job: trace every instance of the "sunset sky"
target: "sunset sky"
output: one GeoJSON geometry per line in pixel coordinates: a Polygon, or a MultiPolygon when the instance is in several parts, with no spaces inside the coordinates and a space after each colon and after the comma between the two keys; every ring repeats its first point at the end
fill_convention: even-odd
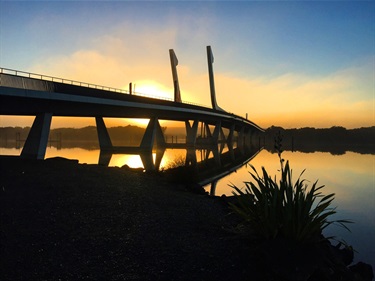
{"type": "MultiPolygon", "coordinates": [[[[220,107],[244,117],[248,112],[248,118],[264,128],[277,124],[286,128],[343,126],[347,128],[375,126],[375,2],[309,1],[296,2],[292,1],[257,2],[247,1],[73,1],[0,1],[0,67],[26,71],[113,87],[127,89],[130,82],[134,83],[136,92],[173,98],[173,84],[168,50],[173,48],[179,61],[178,70],[182,100],[210,106],[210,102],[206,52],[206,46],[211,45],[214,55],[214,66],[217,100],[220,107]]],[[[23,119],[1,116],[0,126],[23,125],[23,119]]],[[[85,120],[73,124],[80,127],[88,125],[85,120]]],[[[63,122],[54,125],[64,126],[63,122]]]]}

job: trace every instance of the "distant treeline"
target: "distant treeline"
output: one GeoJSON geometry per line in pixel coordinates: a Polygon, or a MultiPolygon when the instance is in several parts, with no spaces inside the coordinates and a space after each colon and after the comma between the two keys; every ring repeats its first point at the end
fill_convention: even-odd
{"type": "MultiPolygon", "coordinates": [[[[55,143],[59,142],[62,147],[86,147],[99,148],[97,130],[95,126],[87,126],[89,127],[77,128],[58,128],[50,130],[49,140],[55,143]]],[[[107,129],[113,145],[117,146],[124,145],[135,145],[139,144],[143,136],[145,129],[135,126],[127,125],[129,126],[113,127],[107,129]]],[[[4,142],[8,146],[12,146],[15,141],[22,143],[21,146],[26,139],[30,130],[30,127],[20,128],[22,127],[2,127],[0,130],[0,142],[4,147],[4,142]]]]}
{"type": "Polygon", "coordinates": [[[282,127],[272,126],[266,130],[263,136],[263,143],[266,149],[273,150],[274,142],[274,137],[280,132],[283,138],[283,146],[285,150],[290,150],[306,152],[312,152],[316,151],[329,152],[333,154],[342,154],[347,151],[351,151],[361,153],[366,153],[375,154],[375,126],[355,129],[348,129],[336,126],[329,128],[321,129],[306,127],[308,128],[292,129],[283,129],[282,127]]]}
{"type": "MultiPolygon", "coordinates": [[[[274,151],[274,137],[280,132],[283,137],[283,149],[288,150],[306,152],[312,152],[316,151],[329,152],[333,154],[342,154],[347,151],[351,151],[360,153],[375,154],[375,126],[371,127],[352,129],[347,129],[343,127],[334,127],[323,129],[312,128],[284,129],[281,127],[273,126],[265,130],[265,133],[259,135],[259,145],[264,146],[267,150],[274,151]]],[[[97,149],[99,146],[96,126],[89,126],[81,128],[63,128],[51,129],[49,138],[52,145],[58,143],[60,147],[80,147],[97,149]]],[[[108,132],[111,138],[112,144],[116,146],[127,145],[139,145],[144,134],[145,129],[137,126],[127,125],[129,126],[114,127],[108,128],[108,132]]],[[[17,146],[22,146],[30,130],[30,127],[0,127],[0,145],[3,147],[14,147],[15,142],[17,146]]],[[[163,127],[163,132],[167,131],[169,135],[179,134],[184,131],[184,128],[169,128],[163,127]]]]}

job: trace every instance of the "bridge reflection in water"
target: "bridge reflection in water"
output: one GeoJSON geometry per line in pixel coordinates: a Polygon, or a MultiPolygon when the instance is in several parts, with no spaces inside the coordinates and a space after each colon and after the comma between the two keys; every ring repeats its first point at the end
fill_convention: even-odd
{"type": "MultiPolygon", "coordinates": [[[[194,147],[183,144],[178,144],[178,149],[185,149],[186,153],[183,161],[178,161],[174,164],[169,164],[170,169],[186,168],[187,177],[193,172],[192,178],[187,179],[190,181],[192,180],[201,186],[210,186],[210,195],[214,196],[217,184],[219,180],[227,176],[243,166],[253,159],[263,148],[250,145],[235,147],[230,144],[222,143],[220,144],[201,144],[194,147]]],[[[102,165],[108,166],[113,155],[117,154],[126,155],[139,155],[145,171],[153,171],[161,169],[161,165],[166,149],[173,149],[173,144],[168,147],[157,147],[152,150],[146,150],[139,147],[120,147],[116,149],[101,150],[98,163],[102,165]]]]}

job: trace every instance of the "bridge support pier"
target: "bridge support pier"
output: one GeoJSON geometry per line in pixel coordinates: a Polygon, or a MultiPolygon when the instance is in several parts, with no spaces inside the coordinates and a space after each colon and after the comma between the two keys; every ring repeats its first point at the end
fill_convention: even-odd
{"type": "Polygon", "coordinates": [[[251,132],[250,130],[246,130],[244,134],[244,145],[246,146],[250,146],[251,144],[251,132]]]}
{"type": "MultiPolygon", "coordinates": [[[[235,124],[232,124],[230,128],[229,127],[229,132],[227,137],[226,139],[226,143],[228,147],[229,150],[232,151],[233,151],[233,147],[234,137],[235,124]]],[[[224,134],[223,135],[224,137],[224,134]]]]}
{"type": "Polygon", "coordinates": [[[195,166],[197,164],[196,149],[193,147],[187,147],[185,161],[185,166],[195,166]]]}
{"type": "Polygon", "coordinates": [[[217,144],[219,140],[222,128],[221,125],[221,121],[217,121],[215,125],[214,131],[212,135],[213,140],[214,144],[217,144]]]}
{"type": "Polygon", "coordinates": [[[150,119],[147,127],[141,142],[140,148],[144,151],[140,156],[145,169],[148,170],[154,170],[159,168],[165,149],[165,141],[164,137],[158,118],[154,117],[150,119]],[[155,164],[154,164],[152,152],[153,147],[156,140],[157,151],[155,164]]]}
{"type": "Polygon", "coordinates": [[[232,146],[234,138],[234,136],[235,124],[232,124],[229,130],[229,133],[226,140],[228,146],[232,146]]]}
{"type": "MultiPolygon", "coordinates": [[[[156,150],[156,154],[154,168],[155,170],[159,170],[165,151],[165,148],[157,148],[156,150]]],[[[152,155],[152,152],[151,153],[152,155]]]]}
{"type": "Polygon", "coordinates": [[[204,129],[205,129],[204,133],[206,134],[203,136],[209,139],[212,138],[212,135],[208,124],[206,123],[204,123],[204,129]]]}
{"type": "Polygon", "coordinates": [[[218,182],[218,180],[215,180],[211,182],[210,194],[210,196],[215,196],[217,184],[218,182]]]}
{"type": "Polygon", "coordinates": [[[214,158],[216,166],[219,167],[221,166],[221,152],[219,150],[218,146],[216,145],[212,148],[211,152],[212,151],[214,158]]]}
{"type": "Polygon", "coordinates": [[[163,133],[161,127],[157,118],[151,118],[144,134],[140,147],[113,147],[109,134],[102,117],[95,117],[96,121],[100,150],[99,164],[102,165],[108,166],[110,162],[111,158],[113,154],[119,154],[123,153],[128,154],[136,154],[140,155],[145,170],[154,170],[159,168],[162,159],[164,154],[165,148],[165,142],[163,133]],[[155,165],[152,153],[153,146],[155,141],[158,148],[156,154],[155,165]]]}
{"type": "Polygon", "coordinates": [[[197,137],[198,128],[199,120],[194,120],[193,124],[191,127],[189,120],[186,120],[185,123],[187,136],[186,139],[186,144],[189,146],[195,146],[197,137]]]}
{"type": "Polygon", "coordinates": [[[202,129],[202,139],[206,139],[207,142],[205,143],[214,144],[218,144],[221,140],[225,140],[225,136],[221,123],[221,121],[217,121],[213,130],[213,132],[211,132],[210,128],[208,123],[203,122],[204,126],[204,133],[202,129]]]}
{"type": "Polygon", "coordinates": [[[101,150],[105,149],[109,149],[113,147],[112,144],[109,134],[105,125],[104,121],[102,117],[95,117],[96,122],[99,145],[101,150]]]}
{"type": "Polygon", "coordinates": [[[244,133],[244,128],[243,126],[240,130],[239,132],[238,130],[238,135],[237,146],[241,149],[243,149],[245,144],[244,137],[245,131],[244,133]]]}
{"type": "Polygon", "coordinates": [[[48,142],[51,121],[52,119],[52,113],[39,113],[35,118],[32,126],[24,146],[21,153],[21,158],[36,159],[44,159],[48,142]]]}
{"type": "Polygon", "coordinates": [[[165,141],[164,137],[158,118],[154,117],[152,118],[151,118],[149,122],[143,137],[141,143],[140,147],[144,149],[152,150],[154,143],[155,140],[156,142],[157,147],[161,148],[165,147],[165,141]]]}
{"type": "Polygon", "coordinates": [[[153,159],[152,151],[144,151],[140,153],[140,157],[145,170],[148,171],[154,171],[155,169],[155,167],[153,159]]]}

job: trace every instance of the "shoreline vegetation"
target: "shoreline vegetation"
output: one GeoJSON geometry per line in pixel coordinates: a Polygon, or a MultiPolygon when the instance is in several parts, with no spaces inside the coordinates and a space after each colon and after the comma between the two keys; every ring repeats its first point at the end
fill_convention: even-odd
{"type": "Polygon", "coordinates": [[[1,184],[0,193],[0,217],[1,223],[0,238],[0,280],[219,280],[373,280],[373,272],[371,266],[361,262],[351,266],[353,253],[340,246],[327,245],[334,268],[324,261],[325,255],[311,247],[295,247],[283,240],[252,240],[237,231],[241,221],[231,210],[230,206],[236,203],[236,197],[211,197],[206,194],[196,194],[183,182],[177,182],[172,171],[146,173],[136,169],[80,164],[75,160],[56,158],[41,160],[27,160],[12,156],[1,156],[0,161],[1,184]],[[315,273],[306,279],[306,271],[315,273]]]}
{"type": "MultiPolygon", "coordinates": [[[[292,171],[289,162],[282,157],[282,136],[280,130],[274,139],[274,148],[278,155],[280,163],[279,178],[269,174],[263,166],[260,173],[251,165],[250,175],[251,181],[245,181],[246,188],[243,190],[232,184],[236,201],[229,204],[234,213],[242,217],[242,221],[239,225],[241,232],[252,240],[257,240],[275,245],[265,262],[269,264],[276,264],[270,271],[275,280],[355,280],[364,277],[352,271],[353,267],[346,269],[353,261],[354,253],[353,247],[340,240],[340,237],[323,237],[323,229],[331,225],[336,224],[350,231],[347,225],[353,222],[345,219],[337,220],[332,220],[332,216],[337,213],[336,208],[331,206],[336,194],[323,194],[324,185],[319,185],[317,180],[310,187],[307,180],[302,178],[304,171],[299,175],[297,180],[292,179],[292,171]],[[274,259],[275,254],[280,257],[282,255],[293,258],[281,267],[277,264],[281,262],[274,259]],[[333,240],[340,242],[335,246],[331,245],[333,240]]],[[[367,271],[372,272],[371,265],[367,271]]]]}
{"type": "MultiPolygon", "coordinates": [[[[284,140],[284,149],[293,151],[308,152],[320,151],[321,152],[328,152],[335,155],[343,154],[348,151],[364,154],[375,154],[375,146],[372,140],[375,139],[375,126],[362,128],[348,129],[338,126],[323,129],[313,128],[285,129],[281,127],[273,126],[266,129],[264,133],[259,134],[253,138],[253,145],[263,147],[268,150],[273,150],[273,139],[276,133],[281,132],[284,140]]],[[[64,128],[50,129],[49,145],[61,148],[67,148],[78,147],[86,149],[99,149],[96,127],[94,126],[79,128],[64,128]]],[[[136,126],[129,125],[121,127],[109,127],[108,131],[114,146],[139,146],[145,130],[146,129],[136,126]]],[[[10,148],[15,147],[22,147],[27,137],[30,127],[0,127],[0,147],[10,148]]],[[[184,142],[185,134],[185,128],[181,127],[162,127],[168,142],[184,142]]]]}

